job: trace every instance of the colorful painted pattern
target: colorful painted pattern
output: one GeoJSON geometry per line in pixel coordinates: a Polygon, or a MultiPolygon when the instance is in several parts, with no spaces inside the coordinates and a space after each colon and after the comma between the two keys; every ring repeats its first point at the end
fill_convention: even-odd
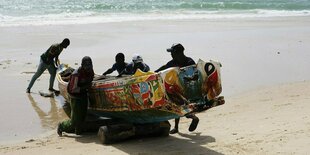
{"type": "Polygon", "coordinates": [[[126,110],[131,111],[141,110],[160,107],[169,105],[172,108],[168,111],[182,115],[193,110],[188,106],[191,103],[203,104],[206,96],[209,99],[213,99],[221,93],[221,86],[219,70],[220,64],[213,61],[211,62],[204,62],[200,60],[197,65],[189,66],[181,69],[177,68],[171,68],[162,72],[157,74],[153,73],[148,73],[144,74],[140,72],[138,74],[128,78],[99,82],[95,82],[92,92],[92,102],[91,107],[109,111],[122,111],[126,110]]]}
{"type": "Polygon", "coordinates": [[[92,110],[109,114],[110,115],[126,119],[139,120],[145,122],[152,122],[152,120],[164,120],[184,116],[189,113],[194,111],[197,106],[205,104],[207,100],[215,99],[222,91],[220,71],[221,64],[215,61],[205,62],[200,59],[196,65],[180,68],[170,68],[159,73],[148,72],[146,73],[139,71],[134,75],[130,77],[126,77],[119,79],[95,81],[91,90],[90,91],[90,100],[89,109],[92,110]]]}

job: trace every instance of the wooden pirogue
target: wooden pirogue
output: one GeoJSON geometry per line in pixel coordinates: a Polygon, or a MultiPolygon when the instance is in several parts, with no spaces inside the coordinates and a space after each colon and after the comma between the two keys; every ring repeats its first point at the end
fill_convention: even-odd
{"type": "MultiPolygon", "coordinates": [[[[132,76],[118,78],[114,77],[107,77],[103,79],[93,81],[91,89],[89,91],[89,100],[88,111],[97,115],[114,119],[122,120],[132,124],[145,124],[165,122],[171,119],[185,116],[189,114],[201,112],[218,105],[224,104],[224,98],[219,96],[222,91],[220,68],[222,65],[218,62],[210,60],[211,61],[205,62],[200,59],[196,65],[189,66],[182,68],[173,67],[157,73],[149,72],[142,72],[139,70],[132,76]]],[[[74,70],[67,65],[62,64],[58,69],[57,78],[61,95],[69,102],[67,90],[67,83],[62,77],[67,76],[74,70]]]]}

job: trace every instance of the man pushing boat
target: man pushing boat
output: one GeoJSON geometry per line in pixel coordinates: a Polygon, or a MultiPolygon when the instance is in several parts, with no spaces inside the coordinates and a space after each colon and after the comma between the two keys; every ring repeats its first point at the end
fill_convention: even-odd
{"type": "Polygon", "coordinates": [[[53,87],[56,74],[56,68],[59,64],[58,58],[63,49],[68,47],[70,44],[70,40],[67,38],[65,38],[61,43],[57,43],[50,46],[48,50],[42,54],[40,58],[40,62],[36,72],[33,76],[26,90],[26,93],[30,93],[32,87],[36,80],[37,79],[39,78],[47,68],[50,74],[49,88],[48,90],[52,92],[56,92],[59,93],[59,91],[55,90],[53,87]]]}
{"type": "MultiPolygon", "coordinates": [[[[195,64],[195,62],[192,58],[185,56],[184,52],[184,48],[182,44],[178,43],[177,44],[173,44],[172,47],[167,49],[167,52],[170,52],[173,59],[166,64],[162,66],[154,72],[160,72],[158,71],[164,70],[171,67],[183,67],[193,65],[195,64]]],[[[190,114],[185,117],[190,118],[192,119],[191,125],[190,123],[189,131],[194,131],[196,128],[198,124],[199,120],[199,118],[193,114],[190,114]]],[[[178,127],[180,118],[176,118],[175,121],[175,127],[170,132],[170,134],[173,134],[178,132],[178,127]]]]}
{"type": "Polygon", "coordinates": [[[125,55],[122,53],[118,53],[115,57],[115,63],[113,64],[114,65],[102,74],[105,75],[110,74],[116,70],[118,73],[119,74],[123,72],[128,64],[128,63],[125,62],[125,55]]]}
{"type": "Polygon", "coordinates": [[[126,66],[126,68],[117,76],[120,77],[124,74],[128,75],[132,75],[136,73],[134,72],[136,72],[138,68],[139,69],[144,72],[146,72],[150,71],[150,67],[145,63],[144,63],[142,58],[139,54],[135,54],[132,59],[132,62],[126,66]]]}
{"type": "Polygon", "coordinates": [[[85,119],[87,114],[88,98],[88,90],[91,86],[94,75],[93,67],[91,58],[87,56],[85,56],[82,60],[81,67],[75,70],[71,75],[68,84],[67,88],[69,95],[71,107],[71,120],[69,120],[59,123],[58,127],[57,132],[59,136],[62,136],[62,132],[70,133],[74,133],[78,135],[82,133],[82,125],[85,119]]]}

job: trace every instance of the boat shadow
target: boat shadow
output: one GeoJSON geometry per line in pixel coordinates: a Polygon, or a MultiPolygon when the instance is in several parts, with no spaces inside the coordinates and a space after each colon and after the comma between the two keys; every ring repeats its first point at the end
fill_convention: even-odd
{"type": "Polygon", "coordinates": [[[222,155],[222,154],[211,149],[206,146],[203,146],[209,143],[215,142],[215,138],[211,136],[202,135],[198,134],[196,135],[192,135],[181,133],[180,132],[181,137],[179,137],[172,135],[168,137],[160,137],[148,138],[136,139],[126,142],[118,144],[112,145],[115,147],[129,154],[179,154],[177,155],[184,154],[203,154],[222,155]]]}
{"type": "MultiPolygon", "coordinates": [[[[128,154],[186,154],[206,154],[219,155],[223,155],[222,153],[215,151],[211,149],[206,146],[208,144],[216,141],[214,137],[206,135],[202,135],[201,133],[193,133],[189,134],[183,133],[179,133],[179,135],[171,135],[167,137],[151,137],[147,136],[133,138],[113,144],[107,146],[112,146],[128,154]]],[[[94,143],[100,145],[104,145],[100,143],[100,142],[98,137],[96,133],[86,133],[85,135],[81,136],[70,135],[66,135],[66,137],[75,138],[76,142],[87,143],[94,143]]]]}
{"type": "MultiPolygon", "coordinates": [[[[170,135],[167,137],[159,137],[143,136],[135,137],[122,141],[112,144],[107,145],[111,146],[128,154],[176,154],[180,155],[185,154],[204,154],[219,155],[223,155],[222,153],[215,151],[211,149],[206,146],[208,143],[212,143],[216,141],[214,137],[203,134],[201,132],[183,133],[180,132],[174,135],[170,135]]],[[[98,127],[96,130],[86,132],[82,135],[68,134],[64,134],[63,137],[68,138],[74,138],[78,142],[88,144],[92,144],[103,145],[100,141],[97,135],[98,127]]],[[[66,114],[70,115],[70,110],[66,110],[69,112],[66,114]]],[[[63,104],[64,106],[69,104],[63,104]]]]}
{"type": "MultiPolygon", "coordinates": [[[[171,135],[167,137],[154,137],[144,136],[136,137],[116,143],[108,145],[114,147],[128,154],[190,154],[203,154],[222,155],[222,154],[211,149],[205,145],[209,143],[215,142],[215,138],[211,136],[205,135],[201,135],[203,134],[195,132],[190,134],[184,133],[179,133],[175,135],[171,135]]],[[[36,112],[40,118],[42,127],[51,129],[55,128],[58,121],[65,117],[65,112],[60,110],[62,108],[56,107],[56,102],[54,98],[50,98],[51,107],[47,112],[41,109],[39,105],[32,96],[33,95],[28,95],[28,99],[36,112]]],[[[82,136],[78,136],[71,134],[64,135],[64,137],[69,138],[74,138],[77,142],[84,143],[94,143],[99,145],[103,145],[99,140],[98,136],[96,131],[94,132],[85,132],[82,136]]]]}

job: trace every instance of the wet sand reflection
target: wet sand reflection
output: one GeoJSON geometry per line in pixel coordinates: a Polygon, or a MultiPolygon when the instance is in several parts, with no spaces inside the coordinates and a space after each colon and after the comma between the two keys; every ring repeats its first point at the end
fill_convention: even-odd
{"type": "Polygon", "coordinates": [[[50,129],[54,129],[56,128],[58,123],[63,120],[67,118],[68,118],[67,115],[64,110],[63,107],[57,107],[57,103],[55,99],[55,98],[52,97],[48,100],[50,100],[50,107],[49,111],[45,112],[47,111],[42,110],[41,105],[36,102],[31,94],[28,94],[28,97],[31,104],[33,108],[38,115],[41,122],[41,124],[42,128],[50,130],[50,129]]]}

